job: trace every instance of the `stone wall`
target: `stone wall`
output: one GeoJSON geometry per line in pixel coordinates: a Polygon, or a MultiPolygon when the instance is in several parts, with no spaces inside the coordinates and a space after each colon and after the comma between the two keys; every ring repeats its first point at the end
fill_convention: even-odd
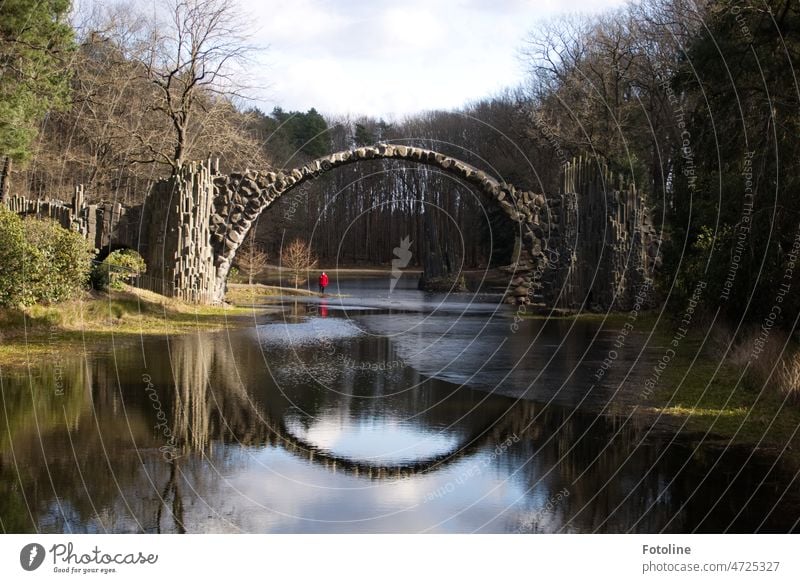
{"type": "Polygon", "coordinates": [[[214,192],[211,162],[187,164],[179,177],[164,179],[156,182],[143,205],[127,208],[118,203],[86,204],[83,187],[76,188],[71,203],[46,199],[29,199],[18,196],[7,197],[5,203],[10,210],[20,214],[56,220],[64,227],[80,233],[91,243],[99,257],[116,248],[130,248],[140,252],[147,265],[147,272],[134,283],[140,287],[171,297],[177,297],[189,302],[208,303],[215,301],[213,290],[215,279],[214,256],[210,235],[211,214],[214,192]]]}
{"type": "Polygon", "coordinates": [[[125,208],[119,203],[106,202],[95,204],[86,204],[83,186],[77,186],[70,204],[59,200],[41,199],[30,199],[19,196],[8,196],[4,202],[9,209],[21,215],[52,219],[60,223],[64,228],[71,229],[82,234],[98,252],[111,246],[136,248],[138,239],[139,207],[125,208]]]}
{"type": "Polygon", "coordinates": [[[571,309],[608,310],[630,310],[637,292],[651,283],[658,256],[658,236],[646,204],[646,199],[636,188],[635,183],[612,171],[603,163],[595,159],[576,158],[564,169],[563,192],[549,199],[551,232],[548,240],[553,253],[550,264],[556,267],[551,270],[545,286],[544,299],[547,304],[571,309]]]}

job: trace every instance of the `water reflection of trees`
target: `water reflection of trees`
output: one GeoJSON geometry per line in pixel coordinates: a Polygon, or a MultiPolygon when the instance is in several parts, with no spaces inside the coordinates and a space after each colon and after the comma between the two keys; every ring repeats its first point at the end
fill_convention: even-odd
{"type": "MultiPolygon", "coordinates": [[[[3,529],[10,532],[47,531],[183,532],[198,529],[190,517],[217,511],[204,505],[207,494],[221,490],[220,477],[235,470],[241,462],[239,445],[282,449],[311,465],[378,481],[439,472],[465,459],[488,454],[512,435],[519,439],[493,460],[499,475],[508,476],[526,496],[508,514],[503,529],[522,532],[581,531],[659,531],[669,523],[668,531],[715,530],[753,493],[765,470],[755,462],[740,477],[717,514],[705,524],[697,524],[728,482],[723,473],[744,463],[733,449],[695,496],[690,494],[716,458],[694,460],[667,491],[663,491],[691,452],[677,444],[660,460],[662,437],[652,437],[644,447],[637,447],[647,429],[617,417],[598,417],[563,408],[501,398],[430,381],[421,390],[397,391],[422,380],[411,368],[375,373],[343,367],[334,353],[326,366],[338,367],[336,394],[311,380],[278,388],[265,367],[277,370],[295,358],[320,363],[318,354],[262,352],[250,336],[198,335],[148,341],[146,368],[139,350],[115,350],[115,368],[103,356],[87,363],[79,357],[64,367],[64,395],[52,393],[52,371],[44,364],[33,381],[24,375],[3,378],[4,415],[0,417],[0,512],[3,529]],[[409,463],[375,465],[337,455],[288,430],[285,420],[292,416],[370,419],[387,411],[425,427],[439,429],[458,437],[454,451],[409,463]],[[168,436],[158,425],[156,405],[141,379],[148,374],[179,455],[171,462],[163,451],[168,436]],[[566,488],[570,495],[543,513],[542,509],[552,495],[566,488]],[[363,399],[372,392],[385,396],[381,399],[363,399]]],[[[779,494],[780,479],[764,485],[733,529],[746,531],[758,523],[779,494]]],[[[395,358],[390,345],[358,343],[346,349],[356,362],[387,362],[395,358]]],[[[236,524],[217,517],[215,531],[237,530],[236,524]]],[[[774,515],[768,526],[778,531],[786,522],[774,515]]]]}
{"type": "MultiPolygon", "coordinates": [[[[112,480],[95,477],[117,475],[126,461],[125,455],[118,456],[117,443],[134,440],[145,448],[152,439],[141,415],[129,410],[125,424],[116,423],[112,415],[102,414],[94,415],[95,411],[120,410],[121,402],[109,385],[105,367],[99,367],[83,358],[73,358],[60,363],[64,394],[55,392],[56,370],[52,362],[45,362],[39,367],[18,375],[5,375],[3,379],[4,415],[0,415],[0,434],[8,437],[0,442],[0,517],[7,532],[23,532],[36,530],[38,525],[53,531],[70,532],[75,526],[112,512],[113,502],[119,498],[120,490],[112,480]]],[[[127,472],[136,467],[128,465],[127,472]]]]}
{"type": "MultiPolygon", "coordinates": [[[[373,380],[386,381],[383,372],[365,371],[373,374],[362,379],[332,354],[326,354],[331,362],[326,365],[340,372],[335,393],[313,381],[301,386],[285,387],[265,386],[269,380],[252,372],[263,369],[262,353],[248,343],[231,348],[224,337],[194,336],[173,340],[169,346],[177,391],[173,406],[174,431],[186,452],[206,450],[212,442],[234,442],[238,444],[279,446],[314,463],[360,474],[388,477],[428,471],[481,447],[481,436],[486,435],[505,413],[490,400],[485,408],[479,409],[480,396],[474,396],[475,402],[461,398],[448,398],[448,393],[427,391],[400,391],[390,398],[390,405],[400,417],[409,418],[419,415],[418,423],[434,427],[452,427],[461,432],[462,442],[450,452],[417,462],[393,465],[373,465],[337,456],[290,432],[286,425],[287,415],[302,411],[301,420],[333,415],[338,418],[368,418],[379,415],[387,405],[386,399],[359,399],[354,397],[379,394],[390,387],[374,386],[373,380]]],[[[360,362],[375,362],[388,356],[373,344],[369,354],[357,353],[354,358],[360,362]]],[[[410,377],[391,384],[394,392],[398,386],[411,386],[420,380],[411,369],[403,372],[410,377]]],[[[319,353],[309,355],[309,361],[319,362],[319,353]]],[[[462,390],[460,397],[471,392],[462,390]]]]}

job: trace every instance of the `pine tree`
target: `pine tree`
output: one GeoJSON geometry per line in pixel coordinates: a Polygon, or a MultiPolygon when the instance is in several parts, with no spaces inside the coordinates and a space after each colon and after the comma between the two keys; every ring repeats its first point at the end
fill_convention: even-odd
{"type": "Polygon", "coordinates": [[[0,3],[0,155],[2,159],[0,181],[0,196],[4,195],[12,161],[22,161],[30,157],[30,146],[37,133],[39,122],[48,110],[66,105],[69,97],[69,69],[67,62],[74,45],[72,28],[65,22],[70,5],[69,0],[6,0],[0,3]]]}

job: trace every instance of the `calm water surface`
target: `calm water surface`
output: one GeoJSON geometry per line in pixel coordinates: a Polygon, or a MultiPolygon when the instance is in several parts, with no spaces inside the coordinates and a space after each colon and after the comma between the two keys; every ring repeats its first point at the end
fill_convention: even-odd
{"type": "Polygon", "coordinates": [[[594,376],[614,347],[617,328],[597,322],[525,320],[512,332],[513,309],[499,304],[499,295],[440,295],[417,292],[406,275],[389,294],[389,278],[352,280],[330,290],[348,297],[283,301],[275,313],[255,317],[248,327],[221,332],[110,343],[83,354],[61,352],[55,344],[51,356],[29,369],[2,370],[2,415],[0,419],[0,525],[5,532],[417,532],[785,532],[797,529],[800,501],[793,472],[776,454],[724,447],[719,440],[701,440],[631,411],[641,404],[641,379],[665,348],[646,343],[646,331],[632,335],[598,384],[594,376]]]}

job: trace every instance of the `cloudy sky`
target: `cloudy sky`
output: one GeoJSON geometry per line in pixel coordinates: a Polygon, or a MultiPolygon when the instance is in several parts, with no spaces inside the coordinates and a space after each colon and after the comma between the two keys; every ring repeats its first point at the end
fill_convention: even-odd
{"type": "Polygon", "coordinates": [[[621,5],[621,0],[260,0],[239,0],[251,17],[255,42],[266,48],[258,56],[259,65],[253,68],[254,83],[265,88],[257,91],[260,106],[268,111],[276,104],[286,109],[303,110],[314,107],[327,114],[367,114],[391,117],[428,109],[449,109],[520,83],[524,76],[524,68],[517,55],[526,34],[540,21],[564,13],[598,11],[621,5]]]}

